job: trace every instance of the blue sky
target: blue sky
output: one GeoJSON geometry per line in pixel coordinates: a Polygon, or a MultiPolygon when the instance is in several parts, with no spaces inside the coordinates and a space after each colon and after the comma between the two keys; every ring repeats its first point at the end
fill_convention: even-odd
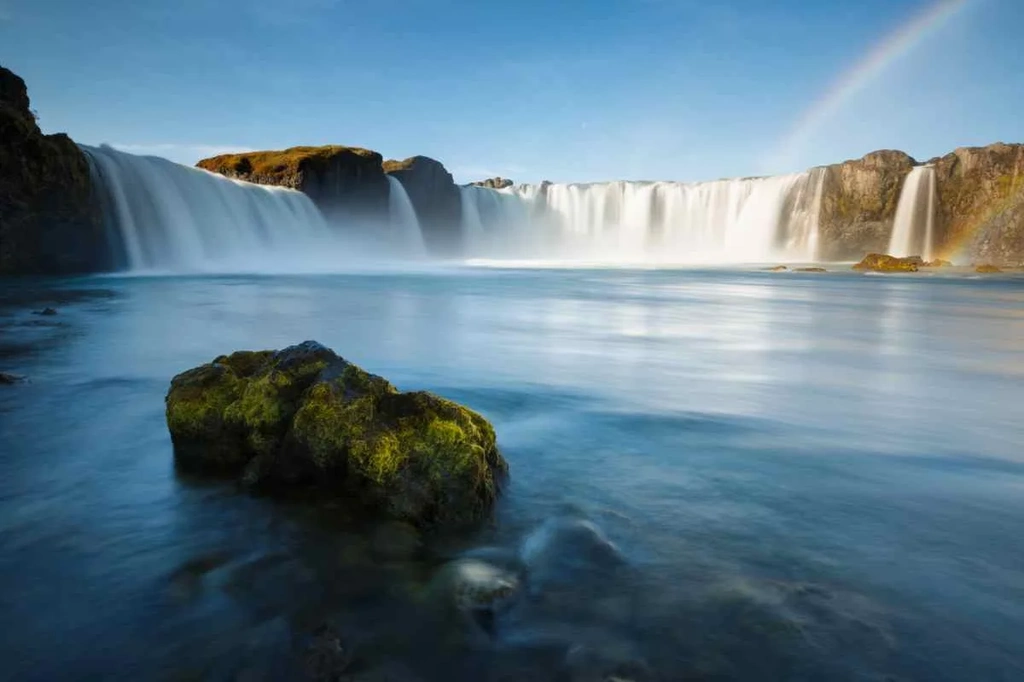
{"type": "Polygon", "coordinates": [[[461,182],[500,173],[520,181],[630,179],[696,180],[791,171],[856,157],[877,148],[900,148],[923,160],[962,145],[1024,140],[1024,49],[1019,48],[1024,9],[1023,0],[970,0],[965,9],[883,70],[799,146],[780,156],[777,149],[804,112],[881,40],[935,2],[931,0],[716,0],[590,0],[586,2],[409,0],[0,0],[0,63],[25,77],[43,129],[64,132],[83,143],[105,143],[186,163],[227,150],[333,143],[366,146],[394,158],[423,153],[443,161],[461,182]]]}

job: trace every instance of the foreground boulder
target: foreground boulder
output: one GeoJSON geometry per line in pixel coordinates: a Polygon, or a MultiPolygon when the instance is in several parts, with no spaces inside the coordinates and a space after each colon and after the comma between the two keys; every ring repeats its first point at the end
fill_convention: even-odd
{"type": "Polygon", "coordinates": [[[493,428],[482,416],[453,402],[425,392],[402,393],[383,378],[367,373],[316,342],[309,341],[280,351],[240,351],[175,376],[166,399],[166,416],[178,465],[185,470],[239,476],[245,484],[271,492],[319,492],[351,504],[352,508],[394,517],[420,525],[471,522],[487,515],[508,466],[497,450],[493,428]]]}
{"type": "Polygon", "coordinates": [[[856,270],[860,270],[880,272],[917,272],[923,263],[922,259],[918,256],[906,257],[902,258],[884,254],[872,253],[864,257],[862,261],[851,267],[856,270]]]}

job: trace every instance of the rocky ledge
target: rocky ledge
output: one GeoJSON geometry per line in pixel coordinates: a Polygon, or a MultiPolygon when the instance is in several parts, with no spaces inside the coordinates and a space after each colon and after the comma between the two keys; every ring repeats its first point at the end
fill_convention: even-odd
{"type": "Polygon", "coordinates": [[[325,497],[345,502],[353,511],[381,515],[425,526],[474,522],[485,516],[495,500],[508,466],[496,447],[494,429],[482,416],[460,405],[426,392],[400,392],[385,379],[368,373],[312,340],[280,351],[239,351],[173,377],[166,399],[166,417],[178,466],[184,471],[235,476],[250,488],[270,493],[325,497]]]}
{"type": "Polygon", "coordinates": [[[513,186],[514,182],[510,179],[499,177],[489,178],[485,180],[469,183],[473,186],[481,187],[491,189],[504,189],[513,186]]]}

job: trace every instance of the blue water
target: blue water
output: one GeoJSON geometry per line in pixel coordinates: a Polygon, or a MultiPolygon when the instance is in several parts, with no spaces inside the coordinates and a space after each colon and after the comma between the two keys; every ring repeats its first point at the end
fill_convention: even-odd
{"type": "Polygon", "coordinates": [[[30,382],[0,389],[0,677],[13,680],[162,679],[260,680],[305,679],[301,660],[311,631],[333,622],[353,651],[352,680],[384,663],[403,666],[391,679],[455,680],[753,680],[1021,680],[1024,672],[1024,279],[1017,277],[809,275],[733,271],[509,270],[460,269],[433,273],[290,277],[104,278],[6,281],[0,294],[0,370],[26,375],[30,382]],[[171,375],[233,349],[277,348],[313,338],[404,389],[427,389],[466,403],[493,420],[512,476],[492,522],[464,536],[418,538],[414,550],[394,550],[380,529],[352,528],[324,509],[310,510],[248,496],[229,483],[189,479],[175,473],[162,404],[171,375]],[[484,628],[446,617],[429,590],[446,561],[482,546],[519,559],[556,523],[581,524],[614,545],[613,565],[558,537],[533,570],[531,589],[484,628]],[[59,309],[55,317],[32,315],[45,305],[59,309]]]}

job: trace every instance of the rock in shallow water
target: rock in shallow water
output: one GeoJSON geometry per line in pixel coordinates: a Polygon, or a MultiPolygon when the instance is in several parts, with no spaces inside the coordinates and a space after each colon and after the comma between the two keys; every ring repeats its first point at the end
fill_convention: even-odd
{"type": "Polygon", "coordinates": [[[12,385],[24,382],[25,378],[21,376],[4,372],[0,372],[0,385],[12,385]]]}
{"type": "Polygon", "coordinates": [[[418,525],[470,522],[485,516],[494,501],[508,465],[497,450],[493,428],[482,416],[460,405],[426,392],[401,393],[383,378],[368,373],[315,342],[309,341],[278,351],[240,351],[175,376],[166,399],[166,417],[179,467],[186,470],[239,476],[245,484],[270,492],[307,491],[326,494],[351,504],[352,508],[402,519],[418,525]]]}
{"type": "Polygon", "coordinates": [[[884,254],[872,253],[865,256],[863,260],[852,267],[856,270],[863,270],[879,272],[917,272],[923,261],[919,256],[914,256],[902,258],[884,254]]]}

